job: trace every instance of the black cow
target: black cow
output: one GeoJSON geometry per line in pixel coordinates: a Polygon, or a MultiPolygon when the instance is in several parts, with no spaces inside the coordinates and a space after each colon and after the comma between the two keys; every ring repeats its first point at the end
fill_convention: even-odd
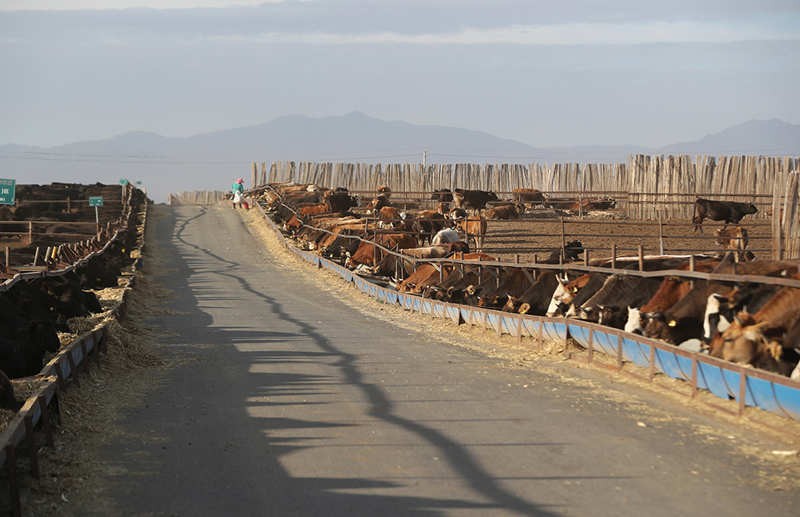
{"type": "MultiPolygon", "coordinates": [[[[564,254],[564,263],[571,262],[569,261],[577,260],[579,255],[583,253],[584,249],[580,241],[576,240],[568,242],[563,250],[564,254]]],[[[562,252],[562,248],[558,248],[552,250],[548,257],[541,263],[550,264],[559,264],[562,252]]]]}
{"type": "Polygon", "coordinates": [[[327,191],[324,196],[325,202],[328,206],[330,212],[347,212],[350,208],[358,206],[358,200],[356,196],[351,196],[347,191],[341,192],[343,191],[327,191]]]}
{"type": "Polygon", "coordinates": [[[700,198],[697,198],[694,207],[694,215],[692,221],[694,225],[694,232],[699,230],[702,234],[702,223],[705,218],[717,221],[723,221],[727,224],[729,223],[738,224],[745,215],[758,213],[758,209],[752,204],[729,201],[717,201],[700,198]]]}
{"type": "Polygon", "coordinates": [[[41,370],[43,365],[43,358],[46,351],[57,352],[60,347],[60,342],[54,325],[47,322],[25,322],[18,318],[18,326],[9,337],[0,337],[0,369],[10,378],[24,377],[38,374],[41,370]]]}
{"type": "Polygon", "coordinates": [[[433,191],[431,196],[431,200],[433,200],[441,202],[448,203],[453,201],[453,196],[452,192],[448,189],[437,189],[433,191]]]}
{"type": "Polygon", "coordinates": [[[8,377],[1,369],[0,372],[0,408],[8,409],[16,412],[22,407],[22,403],[15,399],[13,386],[8,377]]]}
{"type": "Polygon", "coordinates": [[[456,207],[457,208],[472,209],[478,211],[483,210],[489,201],[498,201],[497,195],[493,192],[487,191],[473,190],[455,189],[453,192],[453,201],[456,207]]]}

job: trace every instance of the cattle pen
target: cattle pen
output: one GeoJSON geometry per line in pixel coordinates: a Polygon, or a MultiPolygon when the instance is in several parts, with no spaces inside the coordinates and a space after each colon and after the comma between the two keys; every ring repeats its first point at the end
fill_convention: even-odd
{"type": "MultiPolygon", "coordinates": [[[[261,205],[256,204],[264,218],[288,249],[313,265],[331,270],[366,294],[384,303],[397,304],[407,310],[458,323],[462,322],[512,336],[519,342],[525,337],[533,339],[540,351],[547,341],[563,342],[569,349],[570,338],[577,346],[569,357],[592,363],[653,382],[657,374],[688,382],[689,390],[685,393],[693,400],[699,390],[705,390],[724,400],[734,399],[738,407],[734,414],[744,417],[746,406],[752,406],[800,420],[800,383],[770,372],[756,370],[705,355],[686,351],[664,342],[586,321],[524,314],[517,314],[437,300],[402,292],[365,278],[334,262],[294,246],[272,221],[261,205]],[[599,359],[598,353],[608,357],[611,361],[599,359]]],[[[408,262],[433,264],[441,275],[446,264],[454,268],[470,265],[496,272],[494,278],[499,280],[500,271],[509,268],[530,270],[530,280],[534,282],[537,272],[574,270],[637,277],[662,277],[673,276],[691,279],[730,282],[754,282],[800,289],[800,280],[760,276],[715,274],[688,270],[645,271],[641,266],[643,256],[638,256],[640,268],[620,269],[612,262],[610,268],[584,264],[515,264],[487,261],[474,262],[450,258],[421,260],[398,253],[367,239],[353,236],[357,240],[370,243],[387,254],[393,254],[408,262]]],[[[713,408],[731,411],[711,402],[713,408]]],[[[325,232],[321,227],[313,230],[325,232]]]]}
{"type": "MultiPolygon", "coordinates": [[[[353,192],[374,194],[378,186],[387,185],[396,197],[409,205],[430,203],[430,193],[439,188],[490,190],[506,196],[520,188],[538,189],[552,198],[578,202],[579,208],[586,199],[610,198],[616,201],[615,213],[617,217],[650,225],[661,220],[662,224],[690,220],[695,197],[754,203],[760,211],[751,218],[756,223],[769,223],[770,231],[760,227],[753,235],[758,244],[759,253],[778,258],[800,257],[800,179],[800,157],[730,156],[660,156],[632,155],[626,163],[592,164],[434,164],[425,166],[416,163],[384,164],[276,161],[268,167],[266,162],[252,162],[252,186],[284,182],[311,183],[330,188],[344,187],[353,192]]],[[[689,245],[686,241],[703,240],[699,237],[673,241],[675,249],[703,248],[689,245]]]]}

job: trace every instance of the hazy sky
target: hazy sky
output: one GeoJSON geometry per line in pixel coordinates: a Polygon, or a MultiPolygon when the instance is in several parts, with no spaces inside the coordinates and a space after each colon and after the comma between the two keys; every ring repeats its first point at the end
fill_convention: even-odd
{"type": "Polygon", "coordinates": [[[800,124],[800,105],[796,94],[800,78],[800,1],[754,1],[732,0],[649,2],[639,0],[551,2],[512,0],[310,0],[306,1],[124,0],[0,0],[0,114],[0,142],[51,145],[138,130],[181,136],[258,123],[286,114],[331,115],[359,110],[378,117],[483,130],[537,146],[584,144],[663,144],[693,139],[752,118],[778,118],[800,124]]]}

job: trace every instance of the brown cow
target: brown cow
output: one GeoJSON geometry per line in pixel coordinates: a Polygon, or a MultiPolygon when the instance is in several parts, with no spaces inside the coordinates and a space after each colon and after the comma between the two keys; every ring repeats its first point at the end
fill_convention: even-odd
{"type": "Polygon", "coordinates": [[[722,333],[715,336],[711,342],[711,355],[729,361],[757,366],[772,371],[776,371],[787,376],[797,363],[797,353],[793,342],[783,343],[784,336],[800,326],[800,289],[785,287],[779,290],[760,310],[753,315],[741,311],[728,328],[722,333]]]}
{"type": "Polygon", "coordinates": [[[535,204],[546,204],[546,197],[540,190],[528,188],[518,188],[513,190],[513,199],[515,203],[522,203],[529,202],[535,204]]]}
{"type": "Polygon", "coordinates": [[[327,204],[317,204],[313,205],[302,206],[298,210],[298,214],[302,217],[326,213],[330,210],[327,204]]]}
{"type": "Polygon", "coordinates": [[[468,240],[473,237],[477,249],[482,249],[487,229],[487,222],[485,218],[478,216],[476,217],[468,217],[459,223],[459,227],[466,235],[468,240]]]}
{"type": "MultiPolygon", "coordinates": [[[[346,260],[344,267],[353,268],[361,264],[369,266],[375,266],[377,262],[383,259],[385,252],[371,243],[365,242],[361,242],[356,252],[346,260]]],[[[390,233],[382,234],[378,233],[374,238],[375,242],[383,247],[394,250],[413,248],[417,246],[417,242],[416,237],[404,234],[390,233]]]]}
{"type": "Polygon", "coordinates": [[[379,219],[383,224],[383,228],[389,227],[400,222],[400,212],[397,208],[390,206],[383,206],[379,212],[379,219]]]}
{"type": "Polygon", "coordinates": [[[390,197],[392,192],[390,188],[386,185],[382,185],[378,187],[377,187],[376,191],[378,195],[378,196],[382,196],[386,198],[388,200],[390,197]]]}
{"type": "Polygon", "coordinates": [[[518,218],[523,213],[525,209],[524,205],[518,204],[511,204],[500,206],[485,210],[485,215],[486,219],[495,220],[514,219],[518,218]]]}
{"type": "MultiPolygon", "coordinates": [[[[440,276],[439,269],[432,264],[422,264],[409,276],[398,285],[399,292],[408,292],[414,294],[421,294],[426,287],[433,284],[438,284],[440,280],[440,276]]],[[[442,277],[446,279],[448,271],[446,268],[442,271],[442,277]]]]}

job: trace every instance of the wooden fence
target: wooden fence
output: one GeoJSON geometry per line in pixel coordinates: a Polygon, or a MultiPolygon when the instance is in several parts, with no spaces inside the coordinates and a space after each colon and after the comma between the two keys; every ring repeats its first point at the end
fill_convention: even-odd
{"type": "Polygon", "coordinates": [[[228,193],[223,191],[187,191],[189,192],[171,193],[168,196],[168,205],[210,205],[223,200],[228,193]]]}
{"type": "Polygon", "coordinates": [[[790,172],[800,169],[800,157],[728,156],[660,156],[632,155],[626,163],[602,164],[432,164],[384,164],[313,162],[273,162],[268,168],[266,162],[252,163],[252,185],[280,182],[312,183],[332,188],[343,186],[351,190],[374,192],[379,185],[387,185],[395,192],[427,192],[441,188],[461,188],[509,192],[517,188],[533,188],[548,192],[576,192],[575,198],[580,198],[582,193],[601,193],[618,199],[618,206],[628,218],[646,220],[691,218],[695,197],[733,200],[756,204],[759,211],[754,217],[773,220],[773,248],[784,257],[800,257],[800,207],[798,203],[798,175],[790,172]]]}

